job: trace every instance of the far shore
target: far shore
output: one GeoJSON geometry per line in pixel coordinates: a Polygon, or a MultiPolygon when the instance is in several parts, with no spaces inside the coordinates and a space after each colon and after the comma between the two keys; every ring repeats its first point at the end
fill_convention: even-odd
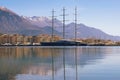
{"type": "MultiPolygon", "coordinates": [[[[0,45],[0,47],[17,47],[21,46],[25,47],[26,46],[44,46],[42,45],[0,45]]],[[[86,45],[89,46],[120,46],[120,45],[86,45]]],[[[67,45],[62,45],[65,46],[69,46],[67,45]]],[[[78,46],[83,46],[84,45],[80,45],[78,46]]],[[[77,46],[78,45],[75,45],[73,46],[77,46]]]]}

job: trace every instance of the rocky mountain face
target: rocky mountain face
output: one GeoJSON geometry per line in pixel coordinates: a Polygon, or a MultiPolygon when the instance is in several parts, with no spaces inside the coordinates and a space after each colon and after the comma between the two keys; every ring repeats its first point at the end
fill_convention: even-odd
{"type": "Polygon", "coordinates": [[[35,27],[34,28],[31,24],[30,26],[30,23],[16,14],[13,12],[5,8],[0,8],[0,32],[4,32],[2,33],[7,32],[11,32],[12,30],[12,32],[16,31],[29,29],[33,29],[34,30],[39,28],[35,27]]]}
{"type": "MultiPolygon", "coordinates": [[[[13,34],[18,33],[16,34],[31,35],[47,34],[51,34],[52,33],[52,29],[51,26],[52,20],[50,18],[44,17],[40,17],[36,16],[30,17],[20,16],[15,13],[12,11],[6,8],[2,7],[0,7],[0,33],[8,33],[13,34]]],[[[80,38],[89,38],[106,39],[113,40],[117,41],[120,40],[120,37],[118,36],[114,36],[107,34],[104,32],[98,29],[87,26],[83,24],[77,24],[77,37],[80,38]]],[[[69,23],[71,24],[67,24],[65,28],[65,34],[66,38],[74,38],[75,28],[75,23],[69,23]]],[[[53,21],[55,21],[54,34],[61,36],[62,36],[62,22],[60,20],[56,19],[53,21]]]]}
{"type": "MultiPolygon", "coordinates": [[[[42,34],[47,33],[45,34],[50,34],[50,32],[51,28],[49,31],[46,31],[46,27],[45,30],[43,27],[39,27],[36,25],[35,25],[31,22],[24,18],[20,16],[8,9],[3,7],[0,7],[0,33],[4,33],[8,34],[9,33],[14,34],[18,33],[16,34],[31,35],[35,35],[42,34]]],[[[57,31],[55,31],[57,35],[59,32],[57,34],[57,31]]]]}

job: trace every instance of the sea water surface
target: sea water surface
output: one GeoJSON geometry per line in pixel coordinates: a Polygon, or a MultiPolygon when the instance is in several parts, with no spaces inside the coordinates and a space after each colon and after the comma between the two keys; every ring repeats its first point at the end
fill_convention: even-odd
{"type": "Polygon", "coordinates": [[[120,47],[102,47],[96,46],[98,47],[92,46],[87,46],[85,47],[0,47],[0,80],[120,80],[120,47]]]}

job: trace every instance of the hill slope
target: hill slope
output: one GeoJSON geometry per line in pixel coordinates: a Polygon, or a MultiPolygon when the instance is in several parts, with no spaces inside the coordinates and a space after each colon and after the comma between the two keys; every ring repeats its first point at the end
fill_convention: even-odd
{"type": "MultiPolygon", "coordinates": [[[[101,30],[91,27],[87,26],[83,24],[78,24],[77,27],[77,37],[80,38],[93,38],[100,39],[104,39],[109,40],[107,39],[114,40],[120,40],[120,37],[118,36],[113,36],[106,33],[101,30]]],[[[66,35],[71,38],[75,36],[71,36],[74,34],[74,30],[72,29],[74,29],[74,25],[76,24],[72,23],[70,25],[69,23],[66,27],[66,35]]]]}
{"type": "MultiPolygon", "coordinates": [[[[13,34],[18,33],[16,34],[31,35],[35,35],[42,34],[47,33],[45,34],[50,34],[50,32],[46,30],[46,27],[45,29],[43,28],[38,27],[38,26],[33,24],[26,19],[20,16],[8,9],[3,7],[0,7],[0,33],[4,33],[8,34],[9,33],[13,34]]],[[[57,31],[55,31],[56,33],[57,35],[57,31]]]]}
{"type": "MultiPolygon", "coordinates": [[[[51,34],[52,32],[51,23],[51,19],[50,19],[46,17],[39,17],[35,16],[31,17],[23,17],[22,15],[22,17],[18,15],[12,11],[6,8],[2,7],[0,7],[0,33],[5,33],[9,34],[7,33],[13,34],[18,33],[16,34],[31,35],[47,34],[51,34]]],[[[119,40],[120,42],[120,37],[118,36],[114,36],[107,34],[104,32],[98,29],[87,26],[83,24],[77,24],[77,37],[80,38],[91,38],[106,39],[118,41],[119,40]]],[[[65,28],[66,31],[65,35],[66,33],[66,38],[74,38],[74,29],[75,23],[69,23],[71,24],[67,24],[65,28]]],[[[60,20],[56,19],[55,20],[55,26],[54,33],[57,35],[62,36],[62,22],[60,20]]]]}

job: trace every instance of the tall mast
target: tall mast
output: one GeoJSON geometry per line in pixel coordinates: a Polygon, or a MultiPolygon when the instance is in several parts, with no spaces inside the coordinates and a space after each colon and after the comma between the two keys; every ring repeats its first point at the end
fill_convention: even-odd
{"type": "Polygon", "coordinates": [[[77,7],[75,7],[75,43],[77,40],[77,7]]]}
{"type": "Polygon", "coordinates": [[[62,14],[63,18],[63,39],[65,39],[65,8],[63,6],[63,16],[62,14]]]}
{"type": "Polygon", "coordinates": [[[55,12],[53,8],[52,13],[52,43],[54,41],[53,37],[54,39],[54,18],[55,20],[54,16],[55,18],[54,13],[55,12]]]}
{"type": "MultiPolygon", "coordinates": [[[[77,7],[75,7],[75,43],[77,40],[77,7]]],[[[75,48],[75,59],[76,71],[76,80],[78,80],[78,73],[77,60],[77,48],[75,48]]]]}
{"type": "MultiPolygon", "coordinates": [[[[55,14],[54,8],[52,11],[52,41],[50,42],[54,42],[54,23],[55,17],[54,12],[55,14]]],[[[53,49],[51,49],[52,61],[52,80],[54,80],[54,58],[53,49]]]]}

